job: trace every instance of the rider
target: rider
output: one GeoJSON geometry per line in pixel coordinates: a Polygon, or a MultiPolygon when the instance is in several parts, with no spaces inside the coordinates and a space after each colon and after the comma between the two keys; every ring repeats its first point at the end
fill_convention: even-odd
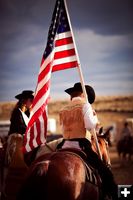
{"type": "Polygon", "coordinates": [[[27,126],[29,120],[30,110],[33,100],[34,96],[33,95],[33,91],[29,90],[24,90],[23,92],[15,96],[16,99],[18,99],[18,101],[11,115],[11,119],[10,120],[11,122],[9,131],[9,135],[14,133],[18,133],[22,135],[25,133],[27,126]]]}
{"type": "Polygon", "coordinates": [[[125,121],[124,126],[122,130],[121,135],[122,139],[127,139],[131,137],[131,130],[130,130],[128,122],[126,122],[125,121]]]}
{"type": "Polygon", "coordinates": [[[99,126],[99,122],[95,111],[92,109],[91,104],[94,102],[95,98],[95,94],[94,90],[91,86],[87,85],[85,86],[88,97],[88,103],[85,102],[84,94],[83,93],[81,83],[75,83],[73,87],[66,89],[65,92],[69,94],[71,98],[71,100],[69,104],[63,108],[60,112],[60,122],[62,127],[63,133],[63,141],[57,146],[58,150],[60,148],[75,147],[82,150],[86,153],[87,157],[87,162],[93,167],[98,170],[102,180],[103,189],[105,190],[105,195],[112,196],[114,200],[116,199],[117,190],[113,177],[112,173],[108,167],[103,163],[96,153],[92,150],[91,145],[90,136],[90,131],[95,128],[95,129],[99,126]],[[87,134],[87,133],[87,129],[89,132],[89,138],[87,134]]]}

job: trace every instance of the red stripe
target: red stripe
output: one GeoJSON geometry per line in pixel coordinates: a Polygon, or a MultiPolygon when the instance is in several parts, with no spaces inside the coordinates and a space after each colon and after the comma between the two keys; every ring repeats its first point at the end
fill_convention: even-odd
{"type": "Polygon", "coordinates": [[[43,79],[44,79],[45,76],[49,73],[51,66],[51,61],[43,70],[39,75],[38,78],[38,83],[43,79]]]}
{"type": "Polygon", "coordinates": [[[74,62],[65,63],[57,65],[54,65],[52,71],[52,72],[60,70],[68,69],[69,68],[73,68],[78,66],[77,61],[72,61],[74,62]]]}
{"type": "MultiPolygon", "coordinates": [[[[37,133],[36,141],[39,146],[41,144],[40,135],[45,133],[42,133],[41,129],[40,122],[39,118],[38,118],[36,123],[37,133]]],[[[44,112],[45,112],[45,111],[44,110],[44,112]]]]}
{"type": "Polygon", "coordinates": [[[46,109],[44,113],[43,112],[43,117],[45,124],[44,129],[45,127],[44,135],[46,139],[47,133],[47,116],[46,109]]]}
{"type": "Polygon", "coordinates": [[[42,111],[41,106],[32,116],[28,124],[27,131],[26,129],[26,134],[27,134],[31,126],[33,126],[33,124],[37,119],[39,115],[40,117],[41,109],[42,111]]]}
{"type": "MultiPolygon", "coordinates": [[[[25,153],[28,151],[26,149],[24,145],[23,147],[22,148],[22,152],[25,153]]],[[[26,143],[23,144],[25,145],[26,143]]]]}
{"type": "Polygon", "coordinates": [[[50,87],[50,80],[48,80],[44,86],[39,90],[34,99],[32,108],[34,108],[36,104],[40,99],[45,97],[47,92],[50,87]]]}
{"type": "Polygon", "coordinates": [[[44,111],[47,104],[49,100],[49,96],[44,103],[42,107],[38,108],[38,110],[34,113],[29,122],[28,125],[26,133],[27,133],[29,128],[33,125],[34,121],[38,120],[37,119],[38,117],[39,119],[39,117],[43,112],[44,111]]]}
{"type": "Polygon", "coordinates": [[[34,135],[34,126],[32,126],[30,130],[30,138],[29,145],[32,150],[34,147],[33,143],[34,135]]]}
{"type": "Polygon", "coordinates": [[[70,38],[66,38],[60,39],[55,41],[55,47],[56,47],[68,44],[73,43],[72,37],[68,37],[70,38]]]}
{"type": "Polygon", "coordinates": [[[73,49],[69,49],[71,50],[59,51],[61,52],[56,52],[54,56],[54,59],[58,59],[71,56],[75,55],[75,50],[73,49]]]}

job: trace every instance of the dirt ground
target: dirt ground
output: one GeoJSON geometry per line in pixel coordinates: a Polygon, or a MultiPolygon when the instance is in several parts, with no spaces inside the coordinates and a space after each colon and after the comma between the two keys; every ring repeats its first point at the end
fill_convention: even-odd
{"type": "Polygon", "coordinates": [[[118,185],[132,185],[133,183],[133,156],[131,161],[125,160],[122,161],[118,156],[116,149],[116,145],[115,144],[109,149],[111,162],[112,168],[112,170],[115,180],[118,185]]]}

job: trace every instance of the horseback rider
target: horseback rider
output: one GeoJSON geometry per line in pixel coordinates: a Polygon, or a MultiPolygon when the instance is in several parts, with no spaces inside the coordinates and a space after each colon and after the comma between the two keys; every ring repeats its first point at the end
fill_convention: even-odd
{"type": "Polygon", "coordinates": [[[11,122],[9,131],[9,135],[14,133],[18,133],[22,135],[25,133],[27,126],[29,120],[30,110],[34,96],[33,95],[33,91],[29,90],[24,90],[23,92],[15,96],[16,99],[18,99],[18,101],[11,115],[11,119],[10,120],[11,122]]]}
{"type": "Polygon", "coordinates": [[[112,197],[113,200],[117,199],[117,188],[113,178],[112,172],[110,170],[102,161],[96,153],[92,150],[91,145],[91,135],[90,131],[95,128],[96,130],[99,125],[99,122],[96,113],[92,108],[91,104],[94,102],[95,98],[95,93],[94,89],[90,86],[89,85],[85,85],[86,90],[88,97],[88,103],[85,102],[84,94],[83,93],[81,83],[75,83],[73,87],[66,89],[65,92],[69,94],[71,99],[70,103],[66,106],[60,111],[60,122],[62,127],[63,133],[63,140],[59,145],[58,143],[57,149],[64,148],[72,147],[73,148],[77,148],[85,152],[87,156],[87,162],[95,169],[97,169],[101,177],[102,181],[102,185],[104,192],[104,196],[108,195],[112,197]]]}
{"type": "Polygon", "coordinates": [[[132,132],[131,134],[131,130],[127,121],[126,123],[125,121],[124,126],[121,133],[121,138],[125,140],[126,139],[127,139],[131,138],[132,132]]]}

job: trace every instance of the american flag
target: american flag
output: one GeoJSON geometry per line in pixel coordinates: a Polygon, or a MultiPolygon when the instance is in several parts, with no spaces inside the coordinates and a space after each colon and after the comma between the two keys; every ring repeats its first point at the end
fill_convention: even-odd
{"type": "Polygon", "coordinates": [[[49,29],[47,43],[46,48],[43,55],[39,73],[37,85],[34,99],[32,107],[32,115],[28,124],[26,132],[24,138],[24,146],[23,150],[24,152],[28,152],[40,145],[45,143],[46,141],[47,125],[47,106],[49,98],[50,92],[50,84],[51,72],[55,71],[62,70],[69,68],[77,67],[77,56],[76,56],[74,44],[72,34],[70,27],[70,22],[69,24],[68,16],[64,2],[64,0],[57,0],[53,14],[52,21],[49,29]]]}

